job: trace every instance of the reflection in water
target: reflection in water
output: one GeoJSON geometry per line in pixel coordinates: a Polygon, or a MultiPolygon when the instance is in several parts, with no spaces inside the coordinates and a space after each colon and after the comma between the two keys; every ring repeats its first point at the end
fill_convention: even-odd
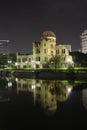
{"type": "Polygon", "coordinates": [[[56,84],[56,89],[57,97],[57,101],[63,102],[63,101],[67,100],[68,97],[72,89],[72,85],[71,85],[67,82],[61,82],[57,81],[56,84]]]}
{"type": "Polygon", "coordinates": [[[87,110],[87,88],[85,88],[82,92],[82,97],[83,105],[87,110]]]}
{"type": "MultiPolygon", "coordinates": [[[[29,79],[23,78],[25,79],[11,78],[1,78],[0,81],[0,102],[9,102],[11,99],[14,91],[15,91],[17,95],[22,92],[27,92],[32,93],[33,97],[33,102],[35,106],[39,105],[42,109],[44,113],[48,115],[52,115],[56,113],[58,106],[58,102],[63,102],[67,101],[68,97],[69,97],[71,92],[74,89],[72,88],[78,89],[76,88],[80,86],[74,87],[71,83],[66,80],[67,81],[55,80],[41,80],[33,79],[29,79]]],[[[86,109],[87,109],[87,89],[85,89],[87,88],[83,89],[82,98],[83,104],[86,109]]]]}
{"type": "Polygon", "coordinates": [[[14,84],[14,79],[10,78],[0,78],[0,102],[9,102],[11,99],[10,100],[12,93],[14,85],[16,88],[15,84],[16,86],[16,81],[14,84]]]}
{"type": "Polygon", "coordinates": [[[30,126],[38,126],[38,128],[45,126],[49,128],[51,128],[52,125],[53,127],[53,128],[57,126],[61,128],[61,126],[66,126],[67,124],[67,128],[74,125],[80,126],[81,125],[83,126],[87,124],[87,82],[77,81],[72,81],[74,82],[69,81],[59,80],[43,80],[31,79],[23,78],[23,79],[11,77],[7,78],[8,77],[4,78],[0,78],[0,125],[3,126],[8,126],[13,126],[17,125],[22,126],[23,124],[24,128],[26,125],[30,126]],[[7,123],[8,120],[8,124],[7,123]]]}
{"type": "Polygon", "coordinates": [[[7,79],[1,79],[0,81],[2,85],[3,83],[3,87],[1,84],[0,87],[0,101],[10,101],[10,93],[12,89],[12,92],[14,87],[18,90],[16,90],[18,95],[19,92],[31,92],[33,95],[33,100],[35,105],[39,104],[39,106],[40,104],[43,110],[46,114],[51,115],[55,113],[57,109],[57,102],[60,101],[60,102],[65,101],[68,97],[70,93],[71,89],[72,91],[72,87],[73,86],[69,85],[68,81],[66,82],[64,82],[56,80],[44,80],[28,79],[20,79],[14,78],[16,79],[9,78],[5,78],[7,79]]]}
{"type": "Polygon", "coordinates": [[[66,100],[67,99],[69,95],[71,90],[72,90],[72,86],[70,85],[69,85],[68,81],[66,82],[64,82],[56,80],[57,81],[53,80],[44,80],[28,79],[17,79],[17,93],[19,93],[21,91],[28,91],[33,93],[34,103],[35,104],[39,104],[41,105],[43,109],[46,114],[50,115],[55,113],[57,109],[57,102],[60,101],[61,101],[61,102],[66,100]]]}

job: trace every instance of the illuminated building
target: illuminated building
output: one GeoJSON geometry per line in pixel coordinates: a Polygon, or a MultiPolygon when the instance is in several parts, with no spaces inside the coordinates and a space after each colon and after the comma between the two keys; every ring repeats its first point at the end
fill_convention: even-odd
{"type": "Polygon", "coordinates": [[[51,31],[47,31],[43,32],[43,33],[41,37],[41,41],[38,42],[34,42],[33,45],[33,54],[31,55],[22,55],[17,54],[17,68],[43,68],[43,67],[49,60],[51,58],[56,55],[60,55],[64,57],[65,61],[65,66],[67,66],[67,64],[72,63],[73,63],[72,58],[73,57],[69,55],[69,52],[67,48],[63,45],[57,45],[56,42],[56,35],[51,31]]]}
{"type": "Polygon", "coordinates": [[[17,60],[16,64],[17,68],[32,68],[30,67],[34,68],[33,61],[33,55],[23,54],[18,54],[17,52],[17,60]],[[32,64],[32,65],[31,66],[31,64],[32,64]]]}
{"type": "Polygon", "coordinates": [[[81,39],[81,52],[83,53],[87,53],[87,30],[84,30],[84,31],[80,37],[81,39]]]}
{"type": "Polygon", "coordinates": [[[0,54],[8,54],[9,52],[9,40],[0,40],[0,54]]]}

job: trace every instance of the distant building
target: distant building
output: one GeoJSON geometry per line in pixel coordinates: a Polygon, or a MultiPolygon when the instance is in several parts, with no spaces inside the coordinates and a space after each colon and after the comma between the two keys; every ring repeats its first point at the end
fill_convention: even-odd
{"type": "Polygon", "coordinates": [[[81,52],[83,53],[87,53],[87,30],[84,30],[84,31],[80,37],[81,39],[81,52]]]}
{"type": "Polygon", "coordinates": [[[67,51],[71,52],[71,45],[66,44],[64,46],[69,50],[67,51]]]}
{"type": "Polygon", "coordinates": [[[11,41],[7,40],[0,40],[0,54],[8,54],[9,52],[9,42],[11,41]]]}
{"type": "Polygon", "coordinates": [[[65,61],[65,65],[63,66],[66,66],[71,63],[73,63],[72,58],[73,57],[69,55],[69,52],[67,48],[63,45],[57,45],[56,42],[56,35],[51,31],[47,31],[43,32],[43,33],[41,37],[41,41],[37,42],[34,42],[33,45],[33,54],[31,55],[22,55],[17,54],[17,68],[27,68],[25,67],[30,68],[43,68],[43,67],[49,60],[51,58],[56,55],[60,55],[63,56],[63,57],[65,61]]]}

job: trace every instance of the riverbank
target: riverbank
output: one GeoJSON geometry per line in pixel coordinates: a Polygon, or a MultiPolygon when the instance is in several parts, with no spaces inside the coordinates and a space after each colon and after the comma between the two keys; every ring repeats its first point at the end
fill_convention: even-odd
{"type": "Polygon", "coordinates": [[[81,79],[86,80],[87,80],[87,71],[70,71],[66,70],[66,71],[61,70],[63,71],[60,71],[56,70],[58,71],[50,70],[30,70],[32,71],[28,70],[1,70],[0,72],[0,76],[2,77],[6,77],[10,76],[8,77],[12,76],[20,78],[24,78],[22,77],[28,78],[43,79],[61,79],[62,80],[66,79],[79,80],[83,80],[81,79]]]}
{"type": "Polygon", "coordinates": [[[59,79],[63,80],[65,79],[69,79],[76,80],[74,79],[79,80],[83,80],[81,79],[87,80],[87,73],[83,71],[74,72],[64,71],[14,71],[12,75],[15,77],[21,78],[25,77],[29,78],[44,79],[59,79]]]}

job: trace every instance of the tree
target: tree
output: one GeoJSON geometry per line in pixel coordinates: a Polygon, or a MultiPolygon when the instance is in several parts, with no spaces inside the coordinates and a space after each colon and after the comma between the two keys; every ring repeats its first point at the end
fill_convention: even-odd
{"type": "Polygon", "coordinates": [[[0,54],[0,67],[2,65],[6,65],[7,63],[7,55],[0,54]]]}
{"type": "Polygon", "coordinates": [[[8,60],[11,60],[12,62],[16,62],[16,53],[10,53],[8,56],[8,60]]]}
{"type": "Polygon", "coordinates": [[[51,68],[55,68],[55,71],[57,67],[58,68],[62,67],[64,62],[64,58],[63,57],[59,55],[58,57],[57,55],[53,57],[49,60],[49,65],[51,68]]]}
{"type": "Polygon", "coordinates": [[[75,63],[75,66],[80,67],[78,66],[86,67],[87,65],[87,54],[85,54],[81,52],[71,52],[70,55],[72,55],[74,63],[75,63]]]}

